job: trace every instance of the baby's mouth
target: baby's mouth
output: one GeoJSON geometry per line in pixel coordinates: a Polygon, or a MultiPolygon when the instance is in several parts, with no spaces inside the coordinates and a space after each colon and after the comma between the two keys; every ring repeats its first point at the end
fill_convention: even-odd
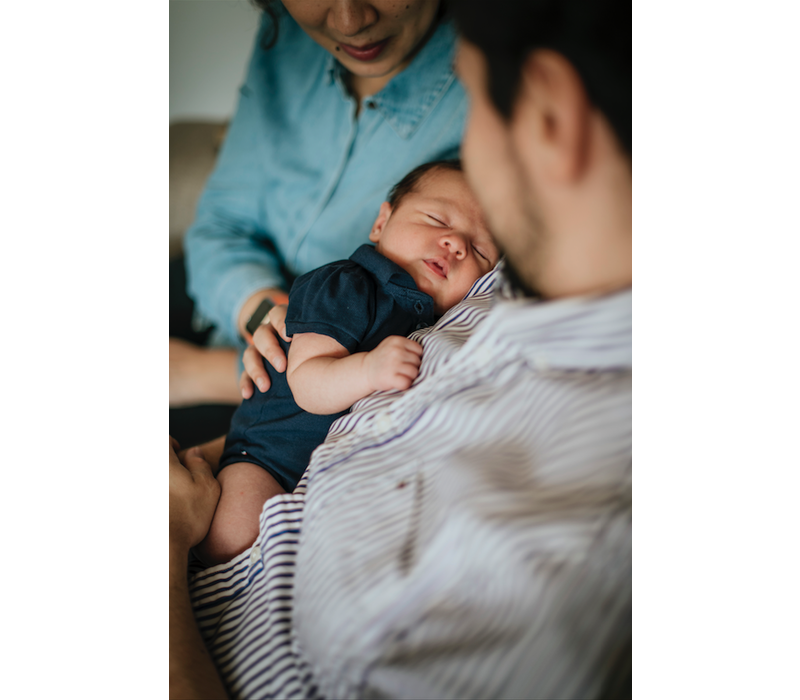
{"type": "Polygon", "coordinates": [[[446,279],[448,270],[447,268],[447,264],[445,261],[438,259],[428,259],[424,260],[425,264],[437,275],[446,279]]]}

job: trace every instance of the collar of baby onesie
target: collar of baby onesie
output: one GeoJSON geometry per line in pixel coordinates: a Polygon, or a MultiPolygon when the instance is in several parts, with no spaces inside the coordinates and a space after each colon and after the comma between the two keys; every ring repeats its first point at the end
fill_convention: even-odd
{"type": "Polygon", "coordinates": [[[398,299],[405,299],[412,302],[416,311],[426,316],[430,316],[429,323],[433,323],[433,299],[427,294],[419,290],[411,275],[401,267],[378,252],[372,244],[362,244],[349,259],[364,268],[374,276],[386,291],[398,299]]]}
{"type": "MultiPolygon", "coordinates": [[[[452,21],[441,21],[431,37],[405,70],[396,76],[378,93],[365,99],[364,106],[374,103],[374,107],[401,138],[408,139],[437,104],[456,77],[453,69],[457,36],[452,21]]],[[[346,69],[329,53],[327,67],[327,72],[330,81],[336,80],[344,91],[346,69]]]]}
{"type": "Polygon", "coordinates": [[[378,252],[372,244],[363,244],[350,257],[351,261],[355,262],[375,276],[381,284],[391,284],[410,290],[419,291],[411,275],[401,267],[378,252]]]}

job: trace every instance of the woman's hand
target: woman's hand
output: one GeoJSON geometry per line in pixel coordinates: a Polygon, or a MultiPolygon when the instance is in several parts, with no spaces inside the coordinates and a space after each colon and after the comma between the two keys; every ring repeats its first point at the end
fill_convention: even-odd
{"type": "Polygon", "coordinates": [[[258,327],[253,335],[253,344],[246,349],[243,356],[244,370],[241,375],[239,384],[242,396],[246,400],[253,396],[253,382],[263,394],[270,388],[270,380],[263,364],[264,357],[279,372],[286,372],[287,358],[278,341],[278,335],[288,342],[292,340],[285,335],[285,319],[288,307],[284,305],[276,305],[269,312],[268,317],[269,323],[263,323],[258,327]]]}

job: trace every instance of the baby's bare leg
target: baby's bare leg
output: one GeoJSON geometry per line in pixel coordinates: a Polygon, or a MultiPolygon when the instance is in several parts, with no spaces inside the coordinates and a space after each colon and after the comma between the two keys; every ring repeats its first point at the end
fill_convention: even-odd
{"type": "Polygon", "coordinates": [[[285,492],[277,482],[267,471],[252,463],[244,462],[228,465],[216,476],[221,486],[221,495],[207,536],[194,550],[196,555],[208,566],[227,562],[246,549],[255,541],[259,531],[259,517],[264,503],[271,497],[285,492]]]}

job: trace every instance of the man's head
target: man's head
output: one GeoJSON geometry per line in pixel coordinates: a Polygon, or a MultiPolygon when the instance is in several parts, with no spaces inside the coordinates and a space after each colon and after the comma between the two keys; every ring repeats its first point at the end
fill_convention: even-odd
{"type": "Polygon", "coordinates": [[[476,280],[493,269],[498,260],[498,252],[478,204],[465,179],[458,161],[439,161],[420,166],[411,172],[391,190],[388,201],[383,203],[370,234],[370,240],[375,243],[377,251],[400,266],[412,276],[418,288],[433,298],[435,312],[440,315],[461,300],[476,280]]]}
{"type": "Polygon", "coordinates": [[[450,5],[463,35],[456,66],[470,97],[470,115],[462,149],[466,173],[509,264],[524,289],[553,297],[610,291],[631,285],[631,68],[631,4],[598,0],[531,0],[488,4],[479,0],[454,0],[450,5]]]}

